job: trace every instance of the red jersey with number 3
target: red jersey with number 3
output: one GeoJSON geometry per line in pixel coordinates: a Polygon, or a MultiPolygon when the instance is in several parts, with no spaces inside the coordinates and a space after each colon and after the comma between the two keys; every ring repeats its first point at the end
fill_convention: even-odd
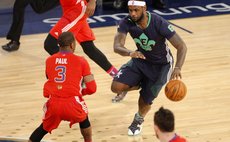
{"type": "Polygon", "coordinates": [[[51,133],[53,129],[57,128],[62,120],[70,121],[70,128],[73,124],[84,121],[87,118],[88,110],[81,93],[82,89],[81,84],[83,77],[91,74],[89,65],[87,61],[82,57],[73,54],[69,52],[59,52],[49,57],[46,61],[46,73],[48,80],[44,85],[43,95],[49,98],[47,102],[45,103],[44,107],[44,111],[43,126],[45,130],[51,133]]]}
{"type": "Polygon", "coordinates": [[[46,97],[59,97],[64,98],[74,96],[82,96],[81,92],[82,88],[81,89],[81,84],[83,77],[84,76],[89,75],[91,74],[89,65],[85,58],[76,55],[72,53],[63,53],[59,52],[49,57],[46,61],[46,73],[48,80],[45,84],[44,87],[44,94],[42,94],[46,97]]]}

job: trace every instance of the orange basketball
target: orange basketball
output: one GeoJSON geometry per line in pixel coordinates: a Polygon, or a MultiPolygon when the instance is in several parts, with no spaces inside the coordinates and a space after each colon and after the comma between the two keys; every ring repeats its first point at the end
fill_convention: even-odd
{"type": "Polygon", "coordinates": [[[187,88],[185,84],[180,80],[171,80],[166,84],[165,89],[165,94],[168,99],[172,101],[179,101],[183,99],[186,95],[187,91],[187,88]]]}

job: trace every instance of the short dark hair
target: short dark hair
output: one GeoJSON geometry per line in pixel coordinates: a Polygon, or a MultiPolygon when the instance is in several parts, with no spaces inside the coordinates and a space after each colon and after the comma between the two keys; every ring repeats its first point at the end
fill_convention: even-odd
{"type": "Polygon", "coordinates": [[[61,47],[70,46],[75,40],[74,35],[70,32],[64,32],[59,36],[57,41],[59,46],[61,47]]]}
{"type": "Polygon", "coordinates": [[[174,127],[175,123],[174,125],[175,121],[174,123],[175,120],[173,112],[168,109],[165,109],[162,107],[161,106],[157,112],[155,112],[154,119],[154,124],[163,132],[172,132],[174,131],[174,127]]]}

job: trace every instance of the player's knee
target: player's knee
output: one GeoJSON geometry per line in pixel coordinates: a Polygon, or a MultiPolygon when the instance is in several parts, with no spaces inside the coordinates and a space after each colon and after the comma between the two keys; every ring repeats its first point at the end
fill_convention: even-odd
{"type": "Polygon", "coordinates": [[[126,90],[128,89],[124,87],[126,86],[118,82],[114,81],[113,81],[111,85],[111,91],[115,93],[120,93],[126,90]]]}
{"type": "Polygon", "coordinates": [[[116,86],[113,82],[111,86],[111,90],[113,93],[117,93],[118,88],[116,86]]]}
{"type": "Polygon", "coordinates": [[[53,36],[49,34],[46,39],[44,43],[44,49],[51,55],[52,55],[58,52],[59,50],[59,48],[57,44],[57,39],[53,37],[53,36]]]}
{"type": "Polygon", "coordinates": [[[88,116],[85,120],[79,123],[81,129],[85,129],[90,127],[91,125],[89,119],[88,118],[88,116]]]}

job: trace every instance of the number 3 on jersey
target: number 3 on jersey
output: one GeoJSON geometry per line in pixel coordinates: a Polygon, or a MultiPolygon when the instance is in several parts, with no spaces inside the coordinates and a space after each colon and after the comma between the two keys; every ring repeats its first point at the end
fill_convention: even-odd
{"type": "Polygon", "coordinates": [[[66,79],[66,66],[60,65],[58,66],[56,66],[55,70],[58,72],[57,77],[54,78],[54,81],[60,83],[64,82],[66,79]]]}

